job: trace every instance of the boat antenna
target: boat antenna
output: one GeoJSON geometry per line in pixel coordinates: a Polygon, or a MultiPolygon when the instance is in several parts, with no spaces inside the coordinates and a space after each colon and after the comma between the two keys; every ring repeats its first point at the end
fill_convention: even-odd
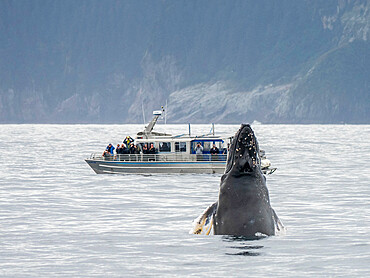
{"type": "Polygon", "coordinates": [[[190,123],[188,123],[189,133],[189,138],[191,135],[191,128],[190,123]]]}
{"type": "Polygon", "coordinates": [[[167,98],[166,100],[165,109],[165,113],[164,117],[165,121],[165,125],[166,125],[167,119],[167,98]]]}
{"type": "Polygon", "coordinates": [[[142,108],[143,120],[144,125],[146,123],[144,109],[143,102],[143,100],[141,104],[142,108]]]}
{"type": "Polygon", "coordinates": [[[212,132],[212,135],[215,135],[214,123],[212,123],[212,126],[210,131],[207,135],[211,134],[212,132]]]}

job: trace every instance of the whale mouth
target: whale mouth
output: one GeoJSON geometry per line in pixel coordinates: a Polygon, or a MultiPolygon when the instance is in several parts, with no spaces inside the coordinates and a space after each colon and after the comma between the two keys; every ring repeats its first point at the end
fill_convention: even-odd
{"type": "Polygon", "coordinates": [[[257,139],[250,125],[248,124],[242,124],[239,130],[235,135],[228,154],[227,165],[225,173],[227,173],[234,170],[241,174],[250,174],[254,172],[258,169],[260,169],[260,165],[259,148],[258,144],[257,139]]]}

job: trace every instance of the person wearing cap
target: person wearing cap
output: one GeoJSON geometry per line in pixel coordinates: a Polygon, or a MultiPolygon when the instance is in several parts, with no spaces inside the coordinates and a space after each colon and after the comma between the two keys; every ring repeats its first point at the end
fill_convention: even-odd
{"type": "Polygon", "coordinates": [[[131,143],[135,142],[134,141],[134,139],[129,136],[125,136],[127,137],[123,140],[123,142],[127,147],[128,149],[130,147],[131,143]]]}
{"type": "Polygon", "coordinates": [[[106,150],[112,155],[113,155],[113,151],[115,150],[115,146],[114,148],[113,145],[111,143],[107,146],[106,150]]]}

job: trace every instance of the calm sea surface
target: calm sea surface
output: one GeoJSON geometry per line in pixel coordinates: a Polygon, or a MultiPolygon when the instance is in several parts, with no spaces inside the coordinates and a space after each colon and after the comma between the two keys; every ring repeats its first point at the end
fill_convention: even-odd
{"type": "MultiPolygon", "coordinates": [[[[96,175],[84,161],[92,152],[102,153],[108,143],[118,144],[127,135],[135,135],[144,125],[0,125],[0,277],[172,277],[176,276],[217,277],[370,277],[370,125],[255,125],[254,129],[261,147],[278,171],[266,178],[272,205],[287,229],[286,234],[253,241],[240,240],[225,236],[198,236],[189,234],[193,220],[209,205],[217,200],[220,175],[96,175]]],[[[188,125],[158,125],[155,130],[174,133],[188,133],[188,125]]],[[[216,131],[234,134],[239,125],[216,125],[216,131]]],[[[209,133],[210,125],[193,125],[192,133],[209,133]]]]}

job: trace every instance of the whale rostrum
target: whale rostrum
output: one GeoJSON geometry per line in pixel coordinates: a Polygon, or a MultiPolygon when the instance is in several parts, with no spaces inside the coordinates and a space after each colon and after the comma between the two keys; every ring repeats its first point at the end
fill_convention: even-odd
{"type": "Polygon", "coordinates": [[[221,179],[218,201],[207,208],[194,222],[194,226],[191,233],[198,234],[233,235],[237,236],[254,237],[275,235],[276,233],[284,228],[276,213],[271,207],[268,190],[266,184],[266,179],[261,170],[261,161],[259,155],[259,147],[257,139],[250,125],[243,123],[235,135],[229,150],[225,172],[221,179]]]}

